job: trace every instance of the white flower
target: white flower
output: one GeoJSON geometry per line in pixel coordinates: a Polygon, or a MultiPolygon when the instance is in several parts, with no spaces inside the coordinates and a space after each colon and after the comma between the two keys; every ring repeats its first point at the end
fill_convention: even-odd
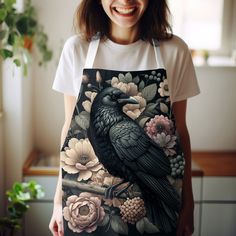
{"type": "Polygon", "coordinates": [[[74,174],[79,173],[78,181],[85,180],[87,180],[91,178],[93,172],[96,172],[102,168],[102,166],[99,162],[98,158],[95,154],[91,144],[87,138],[85,139],[81,139],[79,140],[75,138],[72,138],[69,142],[68,146],[70,146],[61,152],[61,165],[63,169],[67,172],[71,174],[74,174]]]}
{"type": "Polygon", "coordinates": [[[91,107],[94,100],[97,94],[96,92],[86,91],[85,94],[89,99],[90,100],[85,100],[82,104],[83,108],[84,106],[85,111],[88,111],[86,112],[91,113],[91,107]]]}
{"type": "Polygon", "coordinates": [[[164,81],[159,84],[160,88],[159,87],[158,91],[161,97],[168,96],[170,95],[169,91],[168,82],[166,78],[164,81]]]}

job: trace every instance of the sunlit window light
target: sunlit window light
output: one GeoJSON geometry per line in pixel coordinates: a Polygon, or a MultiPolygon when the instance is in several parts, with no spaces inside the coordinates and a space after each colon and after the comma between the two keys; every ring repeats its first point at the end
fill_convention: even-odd
{"type": "Polygon", "coordinates": [[[223,12],[224,0],[169,0],[169,6],[172,14],[172,18],[173,32],[177,35],[184,39],[190,48],[197,50],[201,49],[208,50],[219,50],[221,47],[223,19],[223,12]]]}

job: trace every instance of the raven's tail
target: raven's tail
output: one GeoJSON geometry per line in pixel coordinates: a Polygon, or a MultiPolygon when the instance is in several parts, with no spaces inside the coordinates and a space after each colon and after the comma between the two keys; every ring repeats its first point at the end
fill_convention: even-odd
{"type": "Polygon", "coordinates": [[[181,205],[181,199],[179,194],[169,182],[166,177],[158,178],[152,176],[142,172],[136,172],[137,175],[140,181],[139,184],[144,194],[144,198],[147,210],[147,215],[150,221],[156,225],[159,228],[166,232],[171,232],[175,228],[177,223],[178,215],[181,205]]]}
{"type": "Polygon", "coordinates": [[[180,196],[177,191],[170,183],[166,177],[157,178],[143,172],[136,172],[136,174],[138,178],[141,182],[139,182],[139,185],[145,190],[153,193],[158,199],[163,201],[166,205],[175,210],[178,212],[181,206],[181,200],[180,196]]]}
{"type": "Polygon", "coordinates": [[[151,223],[152,222],[155,226],[156,225],[158,229],[162,232],[168,233],[172,232],[176,230],[178,218],[178,213],[174,210],[167,206],[163,201],[155,199],[155,197],[150,195],[148,195],[144,197],[146,210],[147,212],[147,217],[151,223]]]}

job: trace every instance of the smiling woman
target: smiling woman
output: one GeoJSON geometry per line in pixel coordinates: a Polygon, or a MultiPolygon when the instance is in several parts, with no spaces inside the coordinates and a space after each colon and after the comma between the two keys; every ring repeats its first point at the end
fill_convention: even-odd
{"type": "Polygon", "coordinates": [[[116,39],[119,34],[121,34],[120,38],[123,38],[124,34],[127,29],[129,29],[128,34],[129,35],[126,42],[120,39],[117,43],[125,43],[127,44],[133,41],[137,41],[135,39],[140,37],[140,32],[135,32],[138,30],[137,25],[139,22],[139,20],[142,16],[146,10],[148,6],[148,0],[131,2],[132,3],[125,3],[117,1],[106,0],[102,0],[101,3],[105,12],[110,19],[111,26],[110,27],[111,30],[109,34],[110,39],[114,39],[114,37],[116,37],[116,39]],[[134,36],[136,37],[134,40],[134,36]]]}
{"type": "Polygon", "coordinates": [[[185,120],[187,98],[197,95],[199,91],[189,50],[186,44],[179,38],[171,34],[171,28],[168,21],[169,10],[166,1],[130,0],[84,0],[80,4],[76,14],[80,33],[69,38],[64,46],[52,88],[64,94],[65,108],[65,120],[61,137],[61,165],[55,197],[54,209],[49,227],[53,234],[71,236],[75,234],[81,235],[118,236],[122,235],[151,236],[189,236],[193,231],[193,198],[191,182],[191,163],[190,142],[185,120]]]}

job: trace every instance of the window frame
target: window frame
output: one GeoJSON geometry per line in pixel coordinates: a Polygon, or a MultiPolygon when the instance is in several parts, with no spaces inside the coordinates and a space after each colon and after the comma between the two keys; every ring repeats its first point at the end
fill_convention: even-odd
{"type": "Polygon", "coordinates": [[[236,2],[235,0],[224,0],[223,16],[223,20],[222,24],[223,24],[222,30],[221,41],[221,48],[220,50],[212,51],[212,53],[220,55],[229,56],[231,56],[233,49],[236,49],[236,2]]]}

